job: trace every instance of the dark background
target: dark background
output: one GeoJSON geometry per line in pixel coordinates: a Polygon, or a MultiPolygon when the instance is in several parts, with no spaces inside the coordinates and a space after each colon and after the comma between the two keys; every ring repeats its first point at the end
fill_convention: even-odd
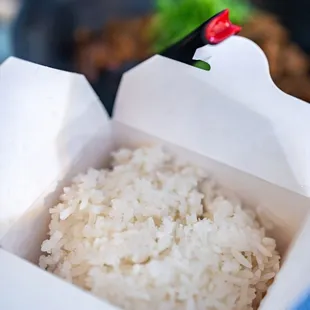
{"type": "MultiPolygon", "coordinates": [[[[134,17],[150,12],[154,9],[154,1],[148,0],[27,0],[21,2],[21,8],[12,27],[12,52],[15,56],[38,63],[65,70],[74,71],[73,60],[73,33],[75,28],[82,26],[92,29],[99,29],[104,22],[115,17],[134,17]]],[[[253,5],[266,9],[276,14],[282,22],[290,31],[292,39],[299,44],[303,50],[310,54],[310,1],[304,0],[252,0],[253,5]]],[[[100,79],[92,85],[108,110],[111,114],[115,95],[122,73],[136,64],[131,63],[114,72],[103,73],[100,79]]]]}

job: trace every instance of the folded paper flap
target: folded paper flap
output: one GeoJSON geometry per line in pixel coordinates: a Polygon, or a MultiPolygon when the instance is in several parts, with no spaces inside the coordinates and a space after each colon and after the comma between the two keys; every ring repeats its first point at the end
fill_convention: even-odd
{"type": "Polygon", "coordinates": [[[185,147],[276,184],[302,194],[309,195],[309,173],[307,168],[308,156],[308,141],[305,129],[310,127],[310,123],[305,123],[306,116],[310,116],[310,108],[301,101],[283,93],[276,88],[271,80],[265,56],[255,44],[247,39],[234,37],[219,45],[214,47],[210,73],[160,56],[155,56],[125,74],[122,81],[116,103],[115,119],[125,124],[185,147]],[[241,65],[244,59],[245,65],[240,70],[236,70],[236,64],[241,65]],[[279,109],[281,101],[285,105],[284,109],[279,109]],[[292,115],[302,121],[291,120],[292,115]],[[216,47],[220,50],[218,56],[216,47]]]}
{"type": "Polygon", "coordinates": [[[28,208],[41,194],[77,157],[82,148],[100,131],[104,132],[104,126],[109,125],[109,119],[99,100],[84,77],[79,75],[48,68],[10,57],[0,68],[0,91],[1,95],[0,116],[0,169],[1,173],[0,180],[0,221],[13,220],[28,208]]]}
{"type": "Polygon", "coordinates": [[[308,104],[281,91],[273,82],[269,72],[269,68],[267,59],[265,55],[258,45],[248,39],[241,37],[233,37],[215,46],[206,46],[196,51],[195,58],[202,60],[206,59],[211,65],[212,69],[204,78],[207,83],[229,97],[235,100],[269,120],[273,127],[277,138],[294,175],[300,186],[297,192],[304,193],[309,196],[310,192],[310,170],[309,163],[310,155],[308,133],[310,130],[310,108],[308,104]]]}
{"type": "Polygon", "coordinates": [[[310,231],[310,218],[309,216],[297,237],[295,242],[293,242],[287,257],[281,269],[276,278],[276,280],[268,292],[261,305],[260,310],[289,309],[287,310],[302,309],[306,310],[307,308],[298,307],[298,306],[310,291],[310,251],[309,247],[310,231]]]}
{"type": "Polygon", "coordinates": [[[290,121],[295,122],[291,116],[299,116],[305,113],[309,115],[310,111],[308,104],[296,98],[287,95],[277,88],[270,75],[268,61],[265,55],[258,45],[249,39],[234,36],[217,45],[208,45],[198,49],[193,57],[198,60],[207,61],[211,64],[212,68],[203,78],[207,83],[218,89],[225,94],[237,99],[258,112],[269,116],[273,119],[280,119],[286,122],[290,121]]]}

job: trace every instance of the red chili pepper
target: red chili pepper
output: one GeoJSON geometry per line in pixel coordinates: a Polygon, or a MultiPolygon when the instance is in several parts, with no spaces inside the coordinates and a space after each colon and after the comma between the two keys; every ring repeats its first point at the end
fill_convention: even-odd
{"type": "Polygon", "coordinates": [[[229,12],[228,8],[217,15],[212,19],[207,24],[205,28],[205,37],[209,44],[213,44],[211,45],[217,44],[223,41],[229,37],[234,35],[240,32],[241,31],[241,27],[233,24],[232,23],[229,19],[229,12]]]}

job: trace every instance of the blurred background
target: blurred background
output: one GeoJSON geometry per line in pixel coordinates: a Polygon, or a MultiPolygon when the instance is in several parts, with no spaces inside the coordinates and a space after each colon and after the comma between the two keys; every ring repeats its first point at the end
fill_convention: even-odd
{"type": "MultiPolygon", "coordinates": [[[[223,9],[230,8],[232,21],[243,26],[242,35],[255,41],[265,52],[269,61],[271,74],[275,82],[282,90],[310,103],[310,78],[309,74],[310,46],[310,20],[307,15],[310,10],[310,0],[304,0],[155,0],[0,0],[0,63],[12,55],[41,64],[61,69],[82,73],[86,76],[111,114],[118,85],[123,72],[178,40],[213,15],[223,9]]],[[[206,64],[196,63],[202,69],[207,69],[206,64]]]]}

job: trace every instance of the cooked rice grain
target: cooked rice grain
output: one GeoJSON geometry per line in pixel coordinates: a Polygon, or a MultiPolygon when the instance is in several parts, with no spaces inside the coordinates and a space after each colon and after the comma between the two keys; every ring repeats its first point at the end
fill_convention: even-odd
{"type": "Polygon", "coordinates": [[[49,237],[42,245],[42,251],[46,253],[40,257],[40,266],[65,279],[126,310],[163,309],[245,310],[254,309],[261,299],[278,270],[280,257],[276,251],[276,244],[274,240],[265,236],[265,230],[258,224],[252,211],[243,210],[237,199],[227,199],[207,176],[204,171],[193,166],[180,164],[159,147],[145,147],[133,151],[124,149],[113,154],[113,169],[99,170],[89,169],[87,173],[74,178],[72,186],[65,188],[58,205],[50,209],[51,217],[49,237]]]}

